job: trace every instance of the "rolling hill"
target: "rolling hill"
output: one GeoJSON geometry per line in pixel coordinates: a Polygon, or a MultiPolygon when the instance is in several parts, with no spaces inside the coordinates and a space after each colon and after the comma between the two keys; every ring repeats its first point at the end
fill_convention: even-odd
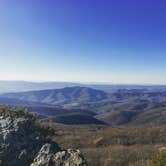
{"type": "Polygon", "coordinates": [[[102,101],[101,101],[89,103],[81,103],[75,106],[68,106],[68,108],[76,108],[83,109],[92,110],[97,113],[102,113],[116,111],[136,111],[140,112],[148,109],[156,108],[166,106],[166,102],[157,102],[148,100],[136,99],[128,99],[117,101],[113,101],[110,99],[102,101]]]}
{"type": "Polygon", "coordinates": [[[17,99],[14,98],[0,97],[0,105],[16,106],[24,106],[22,107],[27,106],[46,106],[48,105],[43,103],[30,101],[17,99]]]}
{"type": "Polygon", "coordinates": [[[110,125],[128,125],[132,126],[141,125],[166,125],[166,107],[162,107],[160,108],[153,109],[149,110],[146,110],[141,112],[129,111],[116,111],[100,114],[95,116],[95,118],[104,122],[110,125]]]}
{"type": "Polygon", "coordinates": [[[165,101],[166,99],[166,90],[164,89],[157,89],[159,90],[155,89],[150,90],[148,89],[119,89],[115,92],[111,93],[111,96],[110,96],[112,100],[120,101],[121,100],[138,99],[143,100],[160,101],[165,101]]]}
{"type": "Polygon", "coordinates": [[[166,125],[166,107],[161,107],[163,108],[159,108],[146,111],[142,112],[136,116],[134,118],[133,116],[132,122],[131,120],[129,124],[132,125],[142,125],[146,124],[151,125],[166,125]]]}
{"type": "Polygon", "coordinates": [[[115,111],[111,112],[100,114],[94,117],[97,118],[99,120],[104,122],[108,124],[113,126],[118,125],[122,125],[130,122],[134,116],[135,116],[139,113],[132,111],[115,111]]]}

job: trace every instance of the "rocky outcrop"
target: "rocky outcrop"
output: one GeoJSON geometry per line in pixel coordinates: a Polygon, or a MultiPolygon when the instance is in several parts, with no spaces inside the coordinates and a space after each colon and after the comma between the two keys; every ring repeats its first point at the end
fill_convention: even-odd
{"type": "Polygon", "coordinates": [[[30,161],[32,161],[35,155],[39,150],[41,146],[43,141],[38,133],[34,131],[31,124],[28,120],[21,118],[20,118],[13,120],[12,118],[8,117],[6,118],[0,117],[0,159],[2,164],[7,166],[7,165],[11,166],[16,165],[28,165],[30,161]]]}
{"type": "Polygon", "coordinates": [[[24,118],[18,118],[14,119],[10,117],[5,117],[5,119],[2,115],[0,118],[0,165],[3,166],[85,166],[87,165],[85,160],[81,154],[79,150],[61,150],[57,144],[55,143],[46,143],[41,133],[37,130],[35,128],[32,123],[28,120],[24,118]]]}
{"type": "Polygon", "coordinates": [[[51,150],[51,144],[44,144],[37,156],[34,160],[34,162],[30,165],[33,166],[85,166],[87,165],[84,159],[79,150],[72,150],[70,149],[62,151],[55,153],[54,153],[52,148],[51,150]]]}

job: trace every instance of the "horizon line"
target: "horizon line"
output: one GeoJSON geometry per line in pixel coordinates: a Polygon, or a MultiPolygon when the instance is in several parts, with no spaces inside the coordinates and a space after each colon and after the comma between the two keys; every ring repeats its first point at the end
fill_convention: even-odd
{"type": "Polygon", "coordinates": [[[20,80],[22,79],[18,80],[4,80],[6,79],[2,80],[0,78],[0,82],[6,81],[7,82],[23,82],[38,83],[66,83],[77,84],[96,85],[123,85],[138,86],[166,86],[166,82],[165,84],[163,83],[164,84],[156,83],[126,83],[120,82],[122,83],[116,82],[118,83],[108,82],[96,82],[80,81],[65,81],[61,80],[63,81],[59,80],[60,81],[54,80],[20,80]]]}

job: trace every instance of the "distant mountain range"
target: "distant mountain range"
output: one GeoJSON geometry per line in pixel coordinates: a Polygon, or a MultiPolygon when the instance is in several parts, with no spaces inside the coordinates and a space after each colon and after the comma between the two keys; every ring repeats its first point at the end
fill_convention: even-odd
{"type": "Polygon", "coordinates": [[[148,101],[148,105],[153,103],[166,101],[166,91],[165,89],[161,90],[137,89],[119,89],[111,93],[108,93],[104,91],[87,87],[75,86],[71,86],[73,87],[67,87],[59,89],[52,89],[40,90],[23,92],[7,93],[1,94],[0,97],[3,98],[7,99],[8,98],[26,102],[33,102],[41,104],[66,106],[69,107],[83,107],[83,109],[91,107],[91,108],[96,109],[94,108],[100,109],[99,112],[103,106],[109,108],[109,109],[114,105],[119,103],[122,105],[122,109],[124,109],[126,105],[130,105],[128,106],[132,107],[132,105],[138,103],[138,108],[134,108],[137,109],[143,109],[140,107],[146,107],[148,101]],[[132,101],[135,100],[135,102],[132,101]]]}
{"type": "Polygon", "coordinates": [[[24,101],[40,103],[54,105],[59,105],[70,104],[74,105],[80,103],[95,102],[103,100],[108,99],[108,94],[103,91],[89,88],[76,86],[77,87],[69,87],[61,89],[44,90],[38,91],[21,92],[17,93],[10,93],[2,94],[0,97],[8,98],[11,99],[15,99],[24,101]]]}
{"type": "Polygon", "coordinates": [[[14,92],[29,91],[39,90],[52,89],[57,89],[66,87],[77,86],[81,86],[82,84],[77,83],[61,82],[36,82],[20,81],[0,81],[0,93],[14,92]]]}
{"type": "Polygon", "coordinates": [[[37,82],[19,81],[0,81],[0,93],[3,94],[1,93],[15,92],[40,90],[53,89],[58,89],[68,87],[76,86],[87,87],[102,90],[108,92],[113,92],[119,89],[148,89],[150,90],[155,89],[159,90],[160,89],[165,89],[166,91],[166,85],[136,85],[118,84],[108,84],[86,83],[85,85],[85,83],[59,82],[37,82]]]}
{"type": "Polygon", "coordinates": [[[0,103],[1,105],[16,106],[48,106],[48,105],[43,103],[30,101],[22,100],[13,98],[1,97],[0,98],[0,103]]]}
{"type": "Polygon", "coordinates": [[[6,93],[0,95],[0,104],[5,105],[14,106],[22,106],[27,107],[29,111],[37,113],[38,119],[46,119],[55,122],[69,124],[98,124],[121,125],[129,125],[152,124],[166,124],[166,89],[119,89],[110,93],[100,90],[87,87],[75,86],[58,89],[53,89],[30,91],[24,92],[6,93]]]}

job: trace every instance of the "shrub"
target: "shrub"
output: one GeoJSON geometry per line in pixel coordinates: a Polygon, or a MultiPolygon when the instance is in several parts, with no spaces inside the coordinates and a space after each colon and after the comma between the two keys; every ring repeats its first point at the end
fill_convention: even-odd
{"type": "Polygon", "coordinates": [[[9,117],[13,119],[22,118],[24,118],[30,120],[32,122],[36,121],[36,119],[34,115],[34,114],[28,112],[27,109],[23,108],[24,107],[16,108],[12,108],[5,106],[0,106],[0,116],[3,116],[5,118],[9,117]]]}
{"type": "Polygon", "coordinates": [[[150,166],[166,166],[166,151],[164,151],[162,152],[153,158],[150,163],[150,166]]]}

